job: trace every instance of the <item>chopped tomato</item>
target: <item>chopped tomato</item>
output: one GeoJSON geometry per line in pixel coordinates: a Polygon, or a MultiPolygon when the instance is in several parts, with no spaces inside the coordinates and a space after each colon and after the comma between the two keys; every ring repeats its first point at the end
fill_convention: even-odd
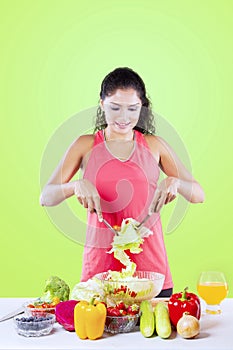
{"type": "Polygon", "coordinates": [[[133,291],[132,291],[129,293],[132,298],[136,297],[137,293],[133,291]]]}
{"type": "Polygon", "coordinates": [[[116,305],[116,308],[120,310],[125,310],[126,308],[125,304],[123,304],[125,303],[121,301],[121,302],[116,305]]]}
{"type": "Polygon", "coordinates": [[[40,306],[43,308],[49,308],[51,306],[47,303],[44,303],[40,306]]]}
{"type": "Polygon", "coordinates": [[[139,313],[139,305],[135,304],[128,306],[127,311],[128,314],[130,315],[134,315],[139,313]]]}
{"type": "Polygon", "coordinates": [[[121,317],[122,316],[126,316],[128,314],[126,310],[121,310],[123,309],[119,310],[120,312],[121,317]]]}

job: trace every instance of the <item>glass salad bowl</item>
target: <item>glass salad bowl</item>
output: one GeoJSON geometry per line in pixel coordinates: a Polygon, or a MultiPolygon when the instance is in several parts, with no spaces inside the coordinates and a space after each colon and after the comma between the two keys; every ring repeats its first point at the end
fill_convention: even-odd
{"type": "Polygon", "coordinates": [[[108,271],[95,275],[95,278],[101,282],[105,292],[106,296],[106,301],[108,305],[117,304],[120,300],[128,304],[135,303],[139,303],[144,300],[149,300],[153,298],[159,294],[162,289],[164,282],[165,276],[161,273],[146,271],[136,271],[132,276],[123,278],[118,277],[114,277],[114,271],[108,271]]]}

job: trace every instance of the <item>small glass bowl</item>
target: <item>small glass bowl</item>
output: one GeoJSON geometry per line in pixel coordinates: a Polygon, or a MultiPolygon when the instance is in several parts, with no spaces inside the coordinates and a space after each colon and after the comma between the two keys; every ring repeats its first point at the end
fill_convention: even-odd
{"type": "Polygon", "coordinates": [[[55,306],[53,307],[44,307],[37,305],[39,306],[37,306],[33,304],[37,301],[33,300],[35,301],[29,301],[23,304],[23,305],[26,315],[31,316],[44,317],[48,314],[55,314],[55,306]]]}
{"type": "Polygon", "coordinates": [[[48,335],[52,330],[56,319],[55,315],[51,314],[49,314],[44,317],[30,316],[25,315],[15,316],[13,320],[14,324],[14,326],[18,334],[27,337],[37,337],[45,335],[48,335]]]}
{"type": "Polygon", "coordinates": [[[140,313],[139,313],[135,315],[117,316],[106,316],[105,329],[104,327],[105,332],[109,332],[114,334],[119,333],[125,333],[132,332],[136,326],[140,317],[140,313]]]}

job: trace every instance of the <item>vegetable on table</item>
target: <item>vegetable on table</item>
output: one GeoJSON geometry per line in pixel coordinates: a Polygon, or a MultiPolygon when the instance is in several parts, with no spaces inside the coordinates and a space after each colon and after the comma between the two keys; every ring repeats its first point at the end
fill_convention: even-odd
{"type": "Polygon", "coordinates": [[[170,319],[172,324],[176,327],[179,320],[183,315],[184,312],[187,312],[198,319],[200,319],[201,313],[201,309],[200,300],[198,296],[196,294],[188,292],[187,291],[188,288],[185,288],[183,292],[173,294],[170,298],[168,303],[168,307],[170,319]]]}
{"type": "Polygon", "coordinates": [[[85,282],[80,282],[76,284],[73,288],[71,292],[71,299],[76,300],[84,300],[88,302],[90,302],[94,296],[95,300],[104,301],[105,299],[105,292],[102,284],[97,279],[93,277],[85,282]]]}
{"type": "Polygon", "coordinates": [[[46,281],[45,286],[44,293],[41,297],[40,300],[47,302],[53,301],[54,298],[58,298],[56,299],[60,301],[65,301],[69,299],[70,289],[66,282],[64,281],[60,278],[56,276],[50,276],[46,281]]]}
{"type": "Polygon", "coordinates": [[[127,314],[131,315],[135,315],[139,313],[140,309],[139,305],[135,304],[131,304],[133,305],[129,305],[127,308],[127,314]]]}
{"type": "Polygon", "coordinates": [[[81,301],[75,306],[74,313],[74,320],[75,330],[80,339],[89,339],[94,340],[103,336],[104,329],[106,318],[106,307],[103,303],[99,302],[95,303],[94,297],[89,304],[87,301],[81,301]]]}
{"type": "Polygon", "coordinates": [[[127,305],[122,301],[120,302],[114,306],[111,306],[107,307],[107,316],[115,316],[113,317],[122,316],[127,316],[125,315],[133,316],[137,314],[139,314],[140,309],[139,305],[135,303],[131,305],[127,305]]]}
{"type": "Polygon", "coordinates": [[[76,305],[79,301],[75,300],[69,300],[61,302],[56,306],[55,313],[57,322],[61,324],[67,331],[73,331],[75,330],[74,323],[74,309],[76,305]]]}
{"type": "Polygon", "coordinates": [[[58,303],[60,303],[60,299],[56,297],[56,300],[54,297],[51,302],[45,302],[42,300],[40,298],[33,303],[27,305],[28,308],[33,309],[51,309],[55,308],[58,303]]]}
{"type": "Polygon", "coordinates": [[[140,321],[140,330],[143,336],[146,337],[150,337],[153,335],[155,328],[155,322],[153,309],[151,304],[150,301],[146,300],[141,302],[140,307],[141,314],[140,321]]]}
{"type": "Polygon", "coordinates": [[[25,304],[26,307],[29,312],[32,316],[42,317],[47,315],[48,314],[54,314],[55,312],[55,307],[60,303],[60,299],[57,297],[53,297],[51,301],[48,301],[46,302],[40,298],[39,298],[32,302],[28,304],[25,304]]]}
{"type": "Polygon", "coordinates": [[[200,325],[198,319],[195,317],[191,315],[189,315],[186,311],[181,318],[179,320],[177,324],[177,333],[182,337],[188,339],[196,337],[199,333],[200,329],[200,325]]]}
{"type": "Polygon", "coordinates": [[[155,307],[154,311],[155,317],[155,325],[156,333],[162,338],[166,339],[170,337],[172,331],[171,326],[168,309],[166,305],[162,302],[158,302],[155,307]]]}

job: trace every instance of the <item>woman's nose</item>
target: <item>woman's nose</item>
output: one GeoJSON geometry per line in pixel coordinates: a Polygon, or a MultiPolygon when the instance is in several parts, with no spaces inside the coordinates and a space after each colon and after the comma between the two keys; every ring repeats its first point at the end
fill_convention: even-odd
{"type": "Polygon", "coordinates": [[[122,121],[127,121],[128,119],[128,113],[127,109],[122,109],[121,116],[122,121]]]}

